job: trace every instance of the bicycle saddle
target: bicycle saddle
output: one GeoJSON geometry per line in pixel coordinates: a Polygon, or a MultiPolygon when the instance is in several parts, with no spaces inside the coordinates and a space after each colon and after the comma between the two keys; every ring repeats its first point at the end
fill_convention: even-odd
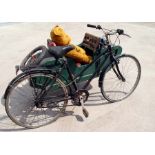
{"type": "Polygon", "coordinates": [[[48,50],[50,54],[54,56],[54,57],[58,59],[59,58],[61,58],[70,51],[74,49],[74,46],[69,45],[67,46],[59,46],[49,47],[49,50],[48,50]]]}

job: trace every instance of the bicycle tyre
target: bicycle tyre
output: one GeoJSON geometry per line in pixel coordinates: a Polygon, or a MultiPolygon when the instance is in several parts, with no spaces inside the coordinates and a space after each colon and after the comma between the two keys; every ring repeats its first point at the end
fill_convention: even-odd
{"type": "Polygon", "coordinates": [[[124,82],[121,80],[119,80],[113,70],[113,66],[115,68],[116,66],[111,64],[107,67],[101,79],[102,83],[101,88],[101,92],[104,98],[108,101],[112,103],[115,102],[121,101],[125,99],[131,95],[133,93],[137,86],[140,80],[141,74],[141,66],[137,58],[131,55],[122,55],[117,58],[116,59],[117,62],[120,70],[123,76],[125,77],[126,81],[124,82]],[[129,91],[130,92],[126,92],[128,87],[129,87],[129,81],[128,79],[129,77],[133,79],[135,80],[132,86],[129,91]],[[123,63],[127,63],[127,59],[129,59],[131,62],[127,64],[125,64],[125,68],[123,68],[123,63]],[[131,67],[134,63],[134,68],[135,66],[136,70],[137,71],[133,72],[134,71],[131,67]],[[119,89],[118,85],[119,86],[123,86],[123,89],[119,89]],[[114,83],[116,79],[117,81],[118,82],[114,83]],[[134,79],[134,75],[136,75],[135,78],[136,79],[134,79]],[[126,82],[128,84],[125,86],[126,82]],[[108,76],[111,78],[108,79],[108,76]],[[112,78],[110,76],[112,75],[112,78]],[[127,73],[124,72],[126,71],[127,73]],[[122,98],[121,96],[122,93],[122,98]],[[129,75],[130,73],[130,77],[129,75]]]}
{"type": "MultiPolygon", "coordinates": [[[[61,80],[57,78],[53,75],[46,72],[32,71],[31,70],[28,74],[26,73],[22,73],[20,78],[18,75],[18,79],[14,81],[7,91],[5,102],[5,109],[7,114],[12,121],[16,124],[23,127],[31,129],[40,127],[51,123],[58,119],[64,112],[66,108],[68,101],[68,93],[66,88],[64,84],[61,80]],[[34,102],[36,96],[33,95],[37,92],[32,92],[35,90],[36,91],[37,89],[39,94],[41,92],[41,88],[37,88],[36,86],[33,88],[30,84],[30,80],[31,80],[38,77],[43,78],[48,78],[48,80],[54,80],[55,78],[55,83],[50,87],[50,84],[47,84],[47,86],[45,89],[50,88],[50,93],[46,96],[50,96],[52,92],[53,93],[57,94],[57,90],[55,88],[55,92],[51,89],[54,85],[55,85],[60,88],[63,98],[64,99],[62,103],[56,103],[59,105],[52,108],[37,108],[34,102]],[[17,99],[16,102],[13,103],[13,99],[14,100],[17,99]],[[14,99],[13,97],[14,94],[14,99]]],[[[52,103],[53,104],[57,102],[55,96],[53,96],[53,100],[55,98],[52,103]]]]}

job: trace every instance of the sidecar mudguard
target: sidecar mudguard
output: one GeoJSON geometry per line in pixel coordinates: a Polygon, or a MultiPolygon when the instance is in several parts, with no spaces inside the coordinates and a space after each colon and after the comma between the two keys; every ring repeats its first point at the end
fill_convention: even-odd
{"type": "Polygon", "coordinates": [[[18,75],[14,78],[12,80],[8,85],[4,93],[4,99],[6,99],[7,95],[14,84],[20,79],[26,75],[28,75],[32,73],[41,73],[52,74],[50,73],[54,74],[51,70],[47,69],[43,68],[45,69],[41,68],[35,68],[31,70],[28,70],[18,75]]]}

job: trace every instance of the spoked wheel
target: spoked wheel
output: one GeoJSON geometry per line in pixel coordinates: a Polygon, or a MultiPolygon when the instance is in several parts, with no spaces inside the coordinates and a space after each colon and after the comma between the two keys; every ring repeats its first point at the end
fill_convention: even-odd
{"type": "Polygon", "coordinates": [[[35,128],[43,126],[48,124],[54,121],[61,116],[63,112],[64,112],[67,105],[68,99],[67,100],[68,96],[67,90],[65,86],[62,82],[61,80],[50,74],[41,73],[37,73],[33,72],[35,73],[29,73],[27,76],[26,74],[20,78],[10,86],[10,88],[6,97],[6,101],[5,105],[6,111],[11,120],[17,124],[23,127],[30,128],[35,128]]]}
{"type": "Polygon", "coordinates": [[[118,66],[121,73],[125,79],[126,80],[122,80],[117,74],[117,72],[116,65],[111,65],[108,67],[107,68],[104,75],[103,74],[102,82],[101,91],[105,99],[106,99],[111,102],[121,101],[122,100],[126,98],[133,93],[133,92],[136,88],[139,82],[141,75],[141,67],[139,62],[134,56],[128,55],[123,55],[117,58],[117,60],[118,66]],[[116,70],[116,74],[115,72],[116,70]]]}

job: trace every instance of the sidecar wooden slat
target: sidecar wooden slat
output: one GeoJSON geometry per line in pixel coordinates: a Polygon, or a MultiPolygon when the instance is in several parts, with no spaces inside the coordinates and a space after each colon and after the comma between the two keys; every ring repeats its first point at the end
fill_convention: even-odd
{"type": "Polygon", "coordinates": [[[93,51],[94,52],[96,52],[97,48],[98,50],[99,44],[101,39],[98,37],[88,33],[85,33],[84,40],[83,38],[82,46],[87,48],[93,51]]]}

